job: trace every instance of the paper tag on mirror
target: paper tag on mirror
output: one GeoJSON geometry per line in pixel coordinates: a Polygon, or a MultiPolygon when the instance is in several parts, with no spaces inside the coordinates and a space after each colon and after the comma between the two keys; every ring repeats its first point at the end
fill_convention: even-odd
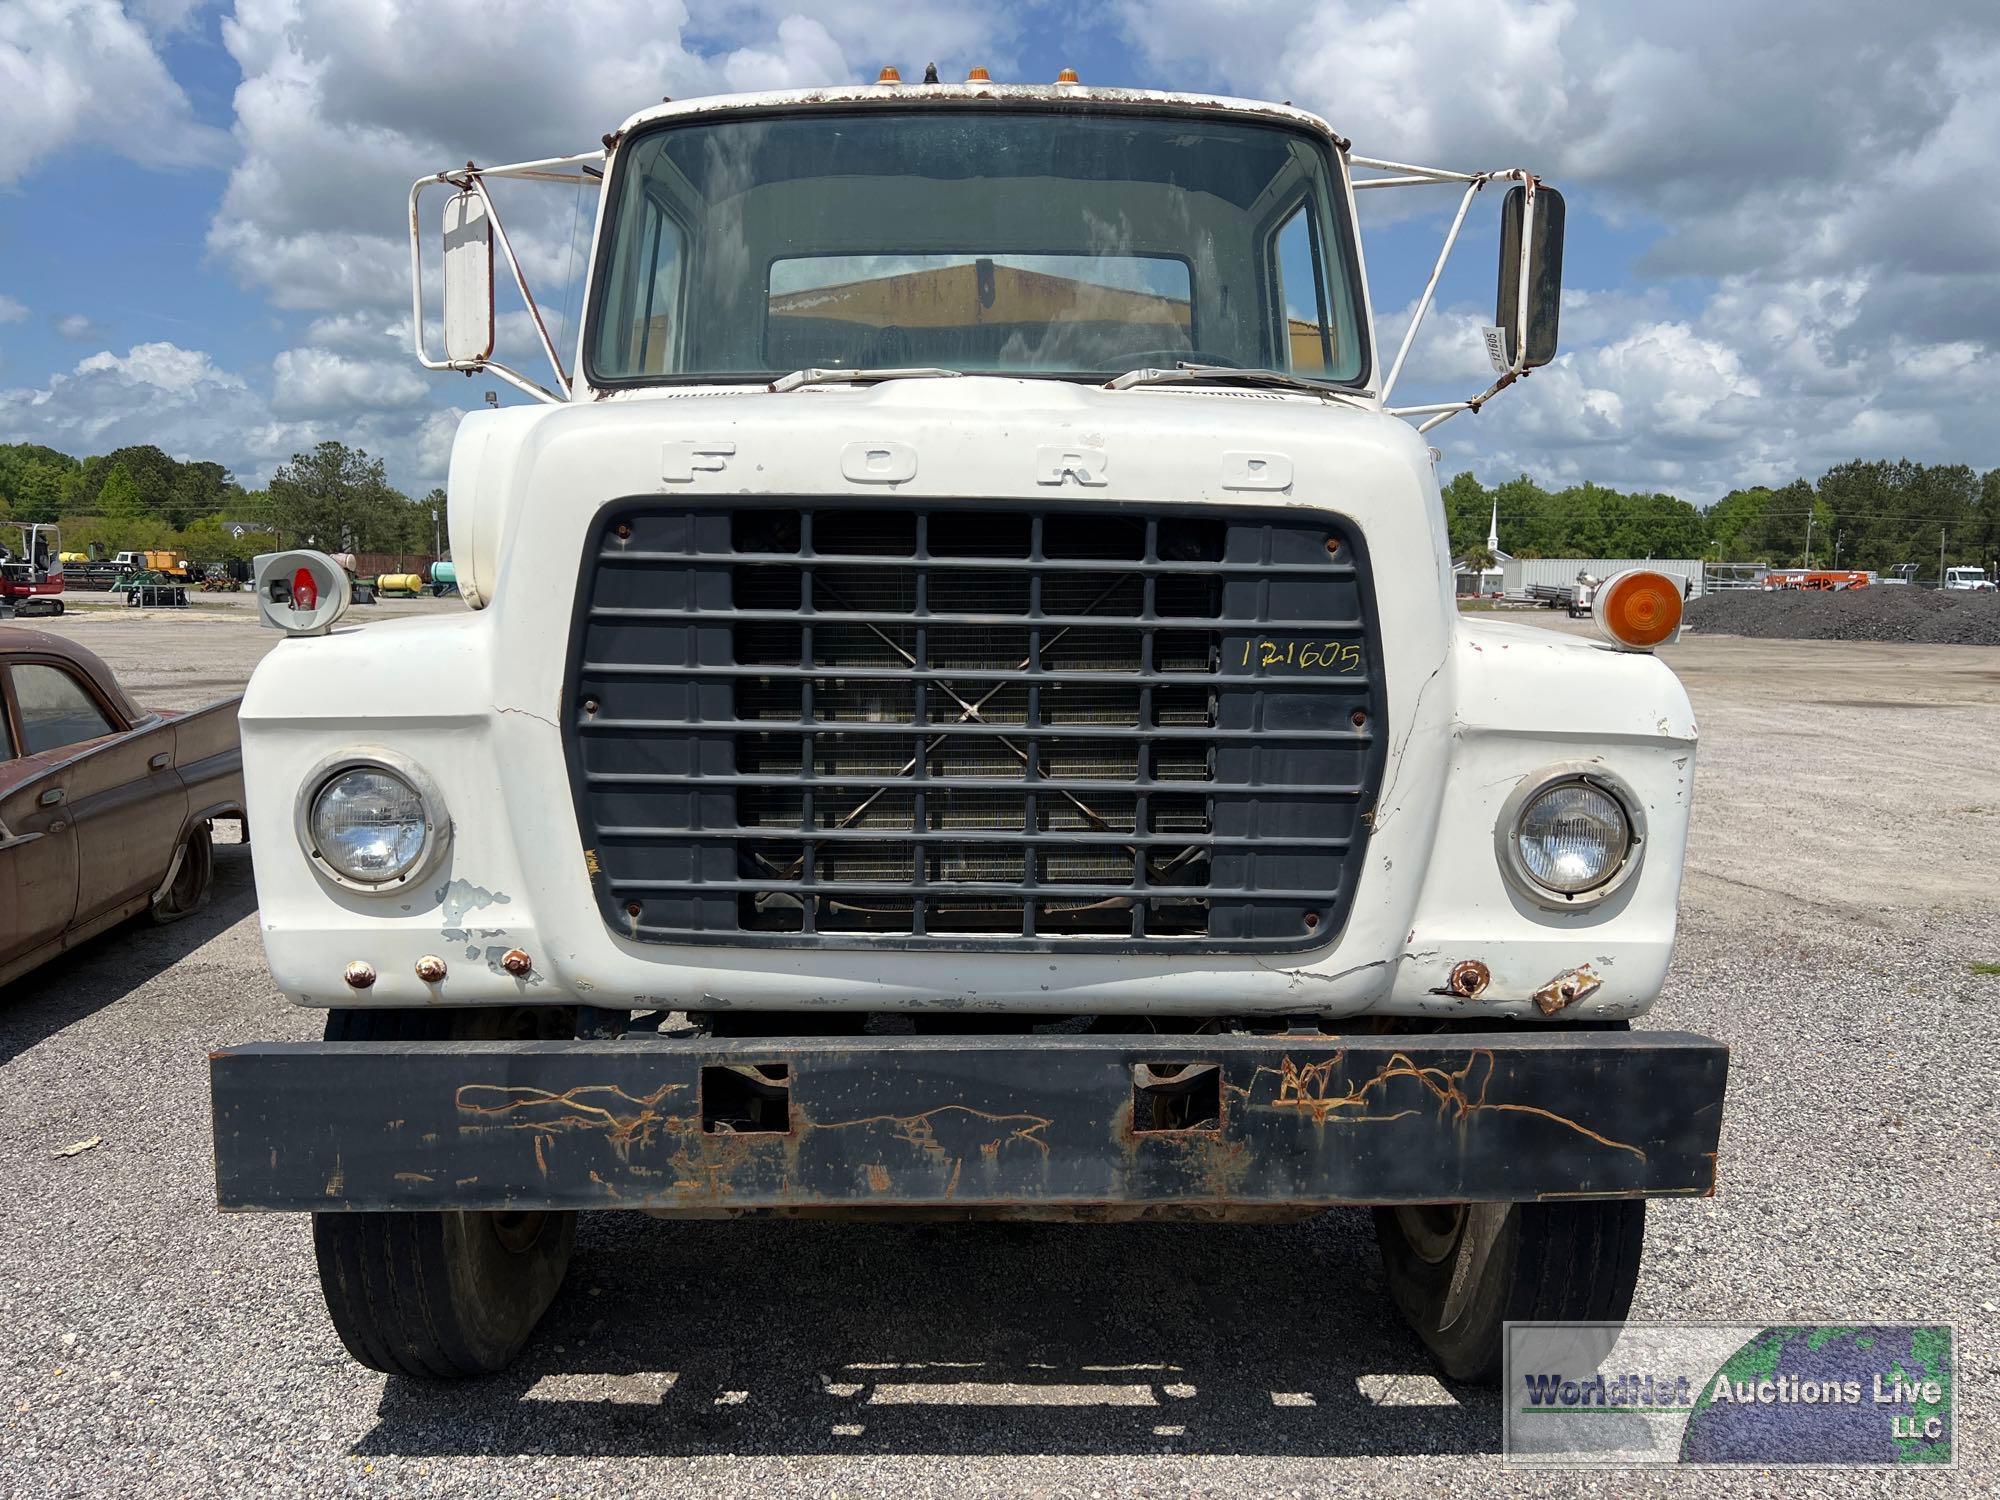
{"type": "Polygon", "coordinates": [[[1496,373],[1505,374],[1510,367],[1506,346],[1506,330],[1497,326],[1486,326],[1481,329],[1487,353],[1496,373]]]}

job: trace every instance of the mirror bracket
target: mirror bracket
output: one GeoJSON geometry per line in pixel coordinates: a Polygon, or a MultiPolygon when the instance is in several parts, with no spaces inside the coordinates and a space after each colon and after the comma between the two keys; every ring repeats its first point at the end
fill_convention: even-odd
{"type": "MultiPolygon", "coordinates": [[[[482,169],[469,162],[464,168],[438,172],[415,181],[408,202],[412,290],[412,346],[419,364],[428,369],[490,374],[549,404],[565,404],[574,384],[562,361],[485,183],[491,178],[516,178],[589,187],[601,183],[606,150],[482,169]],[[444,356],[433,356],[425,334],[420,203],[425,189],[442,184],[456,189],[458,244],[451,243],[455,226],[448,216],[445,255],[478,275],[479,246],[484,241],[486,292],[491,299],[491,246],[497,241],[556,379],[552,390],[492,356],[491,314],[484,354],[466,354],[464,327],[447,328],[444,356]]],[[[447,307],[447,322],[456,323],[447,307]]],[[[474,332],[472,347],[480,344],[474,332]]]]}
{"type": "MultiPolygon", "coordinates": [[[[1386,415],[1424,418],[1417,430],[1425,433],[1462,411],[1477,413],[1491,398],[1524,378],[1554,356],[1555,321],[1552,314],[1546,326],[1531,323],[1537,279],[1559,285],[1563,215],[1561,195],[1521,168],[1471,173],[1418,166],[1345,153],[1353,190],[1450,184],[1463,187],[1459,205],[1380,391],[1386,415]],[[1514,182],[1503,208],[1503,253],[1515,256],[1515,276],[1502,276],[1500,327],[1487,330],[1498,378],[1478,395],[1456,401],[1397,407],[1387,404],[1435,295],[1474,198],[1491,182],[1514,182]],[[1505,221],[1511,209],[1517,226],[1533,213],[1531,234],[1516,237],[1511,253],[1505,247],[1505,221]],[[1385,176],[1354,177],[1352,167],[1365,167],[1385,176]],[[1509,287],[1514,293],[1511,319],[1504,307],[1509,287]]],[[[1559,296],[1549,296],[1559,308],[1559,296]]]]}

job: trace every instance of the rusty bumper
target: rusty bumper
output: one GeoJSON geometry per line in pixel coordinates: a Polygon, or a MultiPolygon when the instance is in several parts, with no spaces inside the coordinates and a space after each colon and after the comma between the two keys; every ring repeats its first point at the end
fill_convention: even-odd
{"type": "Polygon", "coordinates": [[[637,1037],[595,1041],[259,1044],[211,1056],[218,1202],[226,1210],[1019,1208],[1025,1206],[1301,1205],[1707,1194],[1712,1191],[1728,1057],[1724,1044],[1692,1034],[1556,1031],[1429,1036],[941,1037],[722,1040],[637,1037]]]}

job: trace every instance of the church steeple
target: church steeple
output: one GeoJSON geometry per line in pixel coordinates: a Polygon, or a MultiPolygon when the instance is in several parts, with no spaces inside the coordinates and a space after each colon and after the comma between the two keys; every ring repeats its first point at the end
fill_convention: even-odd
{"type": "Polygon", "coordinates": [[[1499,542],[1497,534],[1497,496],[1494,501],[1486,545],[1489,551],[1497,554],[1499,547],[1499,542]]]}

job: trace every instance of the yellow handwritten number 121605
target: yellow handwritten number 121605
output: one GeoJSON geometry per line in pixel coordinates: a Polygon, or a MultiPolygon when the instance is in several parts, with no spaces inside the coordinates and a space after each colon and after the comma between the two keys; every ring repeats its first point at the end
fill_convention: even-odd
{"type": "Polygon", "coordinates": [[[1343,642],[1255,641],[1245,640],[1242,664],[1249,667],[1254,659],[1258,668],[1293,667],[1300,669],[1342,672],[1360,669],[1362,659],[1360,646],[1343,642]]]}

